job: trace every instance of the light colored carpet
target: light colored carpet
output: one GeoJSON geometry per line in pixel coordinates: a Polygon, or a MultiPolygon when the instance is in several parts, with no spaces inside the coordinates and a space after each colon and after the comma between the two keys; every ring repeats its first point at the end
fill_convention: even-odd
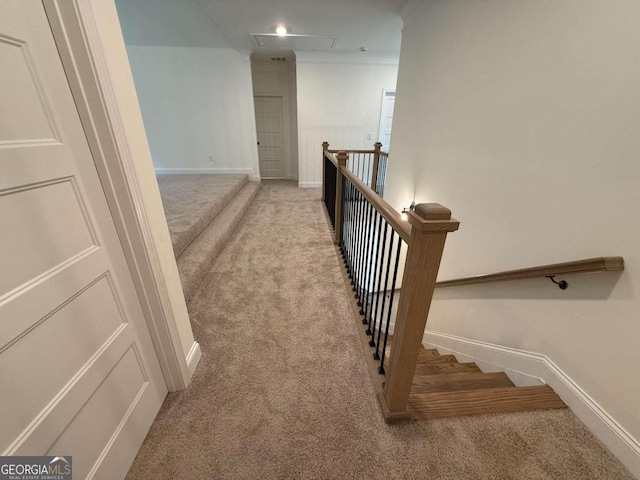
{"type": "Polygon", "coordinates": [[[222,210],[225,206],[240,190],[248,180],[248,175],[209,175],[205,174],[189,175],[162,174],[157,176],[158,183],[175,255],[177,259],[198,235],[222,210]]]}
{"type": "Polygon", "coordinates": [[[244,219],[189,305],[195,335],[204,353],[189,390],[169,395],[130,471],[128,479],[493,479],[625,479],[632,478],[568,410],[442,419],[388,426],[383,422],[374,395],[330,235],[317,190],[299,190],[292,184],[265,184],[244,219]]]}
{"type": "Polygon", "coordinates": [[[225,247],[236,227],[242,219],[261,186],[260,182],[247,182],[235,196],[204,230],[190,243],[177,260],[177,264],[186,303],[188,303],[207,274],[213,262],[225,247]]]}

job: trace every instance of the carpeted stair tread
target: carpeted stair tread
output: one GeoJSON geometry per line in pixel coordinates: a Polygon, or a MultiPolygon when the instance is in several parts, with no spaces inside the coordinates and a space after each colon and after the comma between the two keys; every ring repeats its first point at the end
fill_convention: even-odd
{"type": "Polygon", "coordinates": [[[261,187],[260,182],[247,182],[239,192],[215,218],[184,251],[177,260],[178,268],[186,302],[189,302],[213,263],[226,244],[238,224],[261,187]]]}
{"type": "Polygon", "coordinates": [[[442,392],[446,391],[467,390],[490,388],[513,387],[514,385],[507,375],[503,372],[484,373],[482,372],[471,372],[467,373],[460,373],[433,375],[416,375],[414,376],[411,394],[442,392]]]}
{"type": "Polygon", "coordinates": [[[216,175],[206,174],[188,175],[170,174],[162,174],[157,176],[159,187],[171,238],[174,253],[176,260],[197,237],[214,219],[248,182],[248,176],[244,174],[216,175]]]}
{"type": "Polygon", "coordinates": [[[457,416],[516,412],[546,409],[566,408],[565,404],[547,384],[542,386],[493,388],[477,390],[463,390],[447,392],[425,393],[415,394],[410,396],[408,408],[413,418],[430,419],[457,416]]]}

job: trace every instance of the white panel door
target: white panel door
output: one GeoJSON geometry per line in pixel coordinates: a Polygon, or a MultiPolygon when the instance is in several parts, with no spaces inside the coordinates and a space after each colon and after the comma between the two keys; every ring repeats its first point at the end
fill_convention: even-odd
{"type": "Polygon", "coordinates": [[[73,478],[123,478],[167,392],[141,309],[42,4],[36,0],[0,0],[0,240],[0,454],[73,456],[73,478]]]}
{"type": "Polygon", "coordinates": [[[382,143],[382,151],[389,151],[395,102],[395,91],[384,90],[382,103],[380,124],[379,137],[378,141],[382,143]]]}
{"type": "Polygon", "coordinates": [[[262,178],[280,178],[284,177],[284,142],[283,119],[283,97],[263,96],[254,97],[260,171],[262,178]]]}

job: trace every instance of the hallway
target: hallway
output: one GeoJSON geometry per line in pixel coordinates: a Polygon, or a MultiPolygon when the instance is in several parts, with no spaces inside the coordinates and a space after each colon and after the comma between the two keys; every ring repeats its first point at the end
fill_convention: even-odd
{"type": "Polygon", "coordinates": [[[296,183],[265,181],[246,216],[188,305],[194,334],[204,353],[189,389],[168,396],[129,473],[128,479],[164,478],[185,479],[321,478],[352,479],[621,479],[632,478],[568,409],[513,414],[454,418],[393,425],[384,425],[369,377],[344,283],[318,190],[298,189],[296,183]]]}

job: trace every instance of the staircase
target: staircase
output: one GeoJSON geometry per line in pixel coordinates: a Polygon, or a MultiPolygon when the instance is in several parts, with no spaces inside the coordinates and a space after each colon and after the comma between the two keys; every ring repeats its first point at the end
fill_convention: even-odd
{"type": "Polygon", "coordinates": [[[158,181],[185,299],[188,303],[212,265],[228,241],[261,187],[260,182],[250,182],[247,175],[158,175],[158,181]]]}
{"type": "MultiPolygon", "coordinates": [[[[436,349],[426,349],[422,347],[419,353],[408,405],[408,409],[412,419],[430,419],[457,416],[513,412],[560,408],[567,408],[564,403],[548,385],[537,386],[516,387],[504,372],[485,373],[474,363],[459,363],[453,355],[440,355],[436,349]]],[[[387,355],[387,362],[390,357],[390,350],[387,355]]],[[[389,336],[393,346],[393,337],[389,336]]]]}

